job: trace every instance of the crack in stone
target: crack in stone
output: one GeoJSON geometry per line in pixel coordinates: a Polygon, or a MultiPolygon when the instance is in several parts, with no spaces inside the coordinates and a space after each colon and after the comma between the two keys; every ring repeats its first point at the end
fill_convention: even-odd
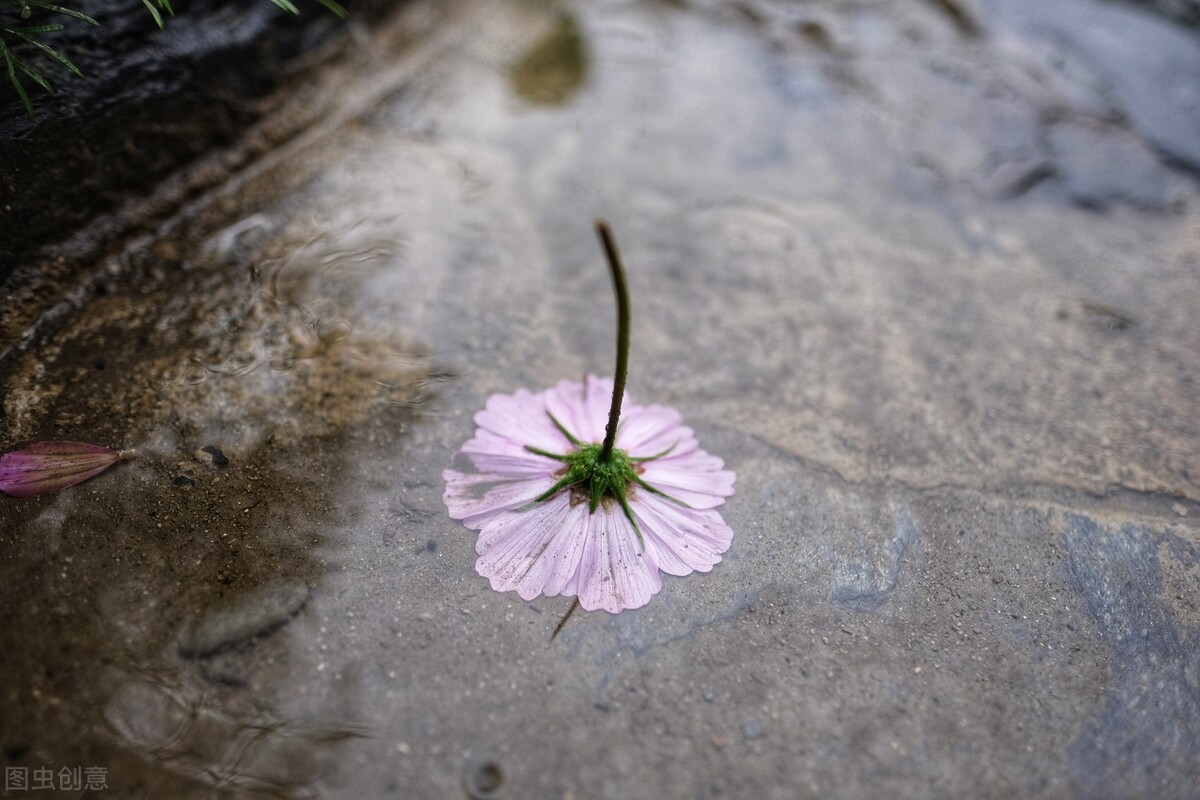
{"type": "Polygon", "coordinates": [[[974,484],[962,482],[942,481],[925,484],[911,483],[898,478],[868,479],[859,480],[850,477],[830,464],[806,457],[755,434],[727,426],[717,426],[726,431],[761,444],[774,454],[779,455],[812,471],[834,479],[848,486],[869,489],[896,489],[925,494],[947,491],[961,491],[1012,500],[1020,500],[1013,493],[1027,495],[1041,491],[1058,492],[1085,496],[1095,500],[1110,501],[1128,495],[1167,506],[1160,516],[1178,519],[1173,506],[1180,503],[1189,512],[1200,512],[1200,497],[1193,497],[1182,490],[1170,491],[1147,490],[1122,484],[1110,484],[1101,490],[1066,484],[1018,481],[974,484]]]}

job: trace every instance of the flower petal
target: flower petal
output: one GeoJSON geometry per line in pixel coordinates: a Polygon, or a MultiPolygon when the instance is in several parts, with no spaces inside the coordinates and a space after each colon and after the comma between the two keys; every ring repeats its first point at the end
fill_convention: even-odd
{"type": "Polygon", "coordinates": [[[550,476],[513,481],[504,481],[491,474],[465,474],[445,469],[442,476],[447,483],[443,498],[451,517],[462,520],[467,527],[478,530],[500,513],[526,505],[553,486],[553,480],[550,476]]]}
{"type": "Polygon", "coordinates": [[[701,450],[696,450],[681,456],[664,458],[643,463],[642,479],[655,488],[685,503],[693,509],[703,509],[714,508],[723,504],[725,498],[733,494],[734,472],[722,469],[724,462],[719,458],[708,454],[701,450]]]}
{"type": "Polygon", "coordinates": [[[643,493],[631,506],[643,535],[648,556],[658,569],[671,575],[682,576],[694,571],[707,572],[719,561],[732,542],[732,531],[716,511],[684,508],[666,499],[643,493]]]}
{"type": "Polygon", "coordinates": [[[0,456],[0,490],[12,496],[23,497],[64,489],[98,475],[123,458],[122,453],[112,449],[90,444],[68,441],[37,442],[21,450],[10,452],[0,456]]]}
{"type": "MultiPolygon", "coordinates": [[[[564,380],[542,394],[542,399],[547,411],[557,419],[580,441],[598,443],[604,439],[613,388],[613,381],[588,374],[584,384],[564,380]]],[[[623,402],[631,402],[627,393],[623,398],[623,402]]]]}
{"type": "Polygon", "coordinates": [[[588,528],[577,580],[577,595],[581,606],[587,611],[601,609],[612,613],[644,606],[661,587],[661,578],[656,568],[640,550],[633,528],[620,509],[599,507],[596,512],[588,515],[588,528]]]}
{"type": "Polygon", "coordinates": [[[657,405],[644,407],[635,405],[624,410],[618,431],[617,446],[636,458],[654,456],[671,447],[671,455],[680,455],[695,449],[697,445],[693,430],[683,425],[679,413],[673,409],[657,405]]]}
{"type": "Polygon", "coordinates": [[[556,560],[558,568],[548,577],[543,591],[546,596],[573,595],[586,541],[590,514],[587,503],[577,503],[571,506],[570,516],[564,528],[564,535],[559,537],[555,546],[546,555],[556,560]]]}
{"type": "MultiPolygon", "coordinates": [[[[605,435],[614,389],[614,381],[609,378],[600,378],[590,374],[586,378],[585,409],[589,425],[594,432],[596,441],[603,441],[605,435]]],[[[627,403],[632,407],[633,399],[626,391],[622,396],[622,406],[627,403]]]]}
{"type": "MultiPolygon", "coordinates": [[[[474,438],[464,444],[460,452],[467,454],[477,470],[481,473],[488,473],[512,479],[527,478],[551,474],[563,466],[562,462],[530,452],[526,447],[486,430],[479,430],[474,438]]],[[[565,453],[570,447],[561,447],[549,452],[565,453]]]]}
{"type": "Polygon", "coordinates": [[[586,526],[587,504],[570,504],[569,493],[565,492],[524,513],[504,515],[486,526],[480,533],[475,547],[479,557],[476,563],[476,571],[488,580],[495,591],[516,591],[523,599],[530,600],[540,595],[553,596],[559,594],[578,570],[586,526]]]}
{"type": "Polygon", "coordinates": [[[480,428],[507,439],[521,446],[530,445],[553,452],[562,452],[569,444],[549,419],[540,395],[536,395],[524,389],[519,389],[512,395],[494,394],[489,397],[484,409],[475,414],[474,421],[480,428]]]}

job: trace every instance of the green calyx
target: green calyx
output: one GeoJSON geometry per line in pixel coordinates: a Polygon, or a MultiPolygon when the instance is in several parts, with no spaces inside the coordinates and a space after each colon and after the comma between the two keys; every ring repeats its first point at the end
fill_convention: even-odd
{"type": "Polygon", "coordinates": [[[555,486],[538,498],[538,502],[548,499],[562,489],[570,487],[574,495],[589,502],[589,509],[593,514],[600,503],[615,501],[626,506],[630,487],[639,479],[632,461],[624,451],[615,448],[604,458],[602,444],[583,444],[578,450],[556,457],[565,463],[562,476],[555,486]]]}
{"type": "Polygon", "coordinates": [[[564,454],[557,454],[526,445],[527,451],[563,462],[563,468],[557,473],[560,477],[554,485],[531,502],[530,506],[546,501],[565,490],[572,492],[572,504],[588,501],[590,513],[594,513],[601,504],[607,509],[613,504],[618,504],[635,531],[640,545],[644,546],[642,535],[629,503],[635,486],[684,506],[684,504],[648,484],[640,477],[638,464],[667,455],[674,447],[652,456],[640,458],[631,457],[623,450],[597,443],[583,443],[570,434],[552,414],[551,419],[577,449],[564,454]]]}
{"type": "Polygon", "coordinates": [[[644,547],[644,540],[629,504],[630,491],[634,485],[646,486],[637,473],[633,460],[622,450],[613,447],[606,454],[603,444],[578,444],[578,449],[562,455],[551,453],[527,446],[531,452],[565,462],[559,480],[549,489],[534,500],[533,504],[543,502],[566,490],[572,491],[572,504],[586,501],[589,505],[589,512],[593,514],[602,503],[607,508],[614,503],[618,503],[634,529],[640,545],[644,547]]]}

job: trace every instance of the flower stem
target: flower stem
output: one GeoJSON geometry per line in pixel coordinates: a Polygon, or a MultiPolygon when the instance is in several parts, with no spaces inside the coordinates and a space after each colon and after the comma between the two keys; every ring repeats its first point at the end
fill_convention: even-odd
{"type": "Polygon", "coordinates": [[[600,460],[607,461],[614,447],[627,374],[630,332],[630,305],[624,272],[618,251],[607,222],[598,218],[595,222],[595,227],[603,246],[612,275],[617,304],[618,327],[617,334],[617,357],[612,400],[600,460]]]}
{"type": "Polygon", "coordinates": [[[575,597],[571,606],[558,623],[550,638],[550,642],[554,640],[565,625],[574,612],[579,606],[579,602],[578,597],[575,597]]]}

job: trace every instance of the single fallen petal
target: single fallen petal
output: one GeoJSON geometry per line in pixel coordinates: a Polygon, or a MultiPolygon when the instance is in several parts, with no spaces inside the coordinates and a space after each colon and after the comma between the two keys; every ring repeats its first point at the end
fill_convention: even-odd
{"type": "Polygon", "coordinates": [[[89,479],[103,472],[118,461],[128,458],[129,454],[96,445],[69,441],[36,442],[23,449],[0,455],[0,491],[15,497],[22,497],[61,490],[89,479]]]}

